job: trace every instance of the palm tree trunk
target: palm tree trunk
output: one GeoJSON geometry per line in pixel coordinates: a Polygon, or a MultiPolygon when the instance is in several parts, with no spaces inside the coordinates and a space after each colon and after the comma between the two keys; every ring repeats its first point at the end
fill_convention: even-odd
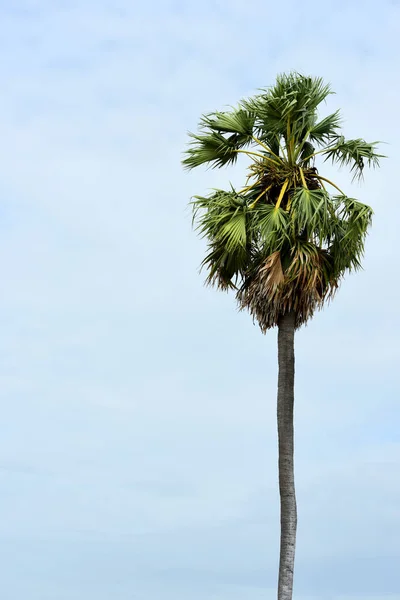
{"type": "Polygon", "coordinates": [[[279,461],[279,486],[280,492],[281,526],[280,557],[278,591],[278,600],[292,600],[293,580],[297,522],[297,513],[294,478],[294,426],[293,422],[294,410],[294,346],[295,314],[291,312],[281,317],[278,326],[278,363],[279,367],[277,407],[278,435],[279,461]]]}

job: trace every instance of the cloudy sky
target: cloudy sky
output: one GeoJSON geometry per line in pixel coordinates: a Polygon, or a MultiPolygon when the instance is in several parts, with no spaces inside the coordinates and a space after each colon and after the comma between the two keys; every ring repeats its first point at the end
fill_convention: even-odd
{"type": "Polygon", "coordinates": [[[243,169],[184,173],[179,163],[188,130],[195,129],[200,113],[222,108],[274,81],[277,73],[293,69],[326,78],[337,92],[324,111],[343,107],[346,136],[385,140],[388,157],[380,170],[368,173],[362,186],[352,186],[345,171],[336,176],[348,192],[373,206],[376,220],[368,240],[364,271],[347,279],[334,303],[297,335],[296,438],[299,520],[296,586],[297,600],[400,600],[400,480],[399,271],[395,244],[400,213],[397,195],[400,7],[398,0],[375,2],[230,0],[154,0],[3,0],[0,4],[1,55],[0,134],[1,179],[0,226],[0,378],[0,537],[1,593],[3,600],[269,600],[275,597],[279,529],[275,422],[276,332],[262,336],[246,314],[238,314],[232,297],[204,288],[198,270],[205,245],[193,235],[187,203],[190,196],[242,178],[243,169]]]}

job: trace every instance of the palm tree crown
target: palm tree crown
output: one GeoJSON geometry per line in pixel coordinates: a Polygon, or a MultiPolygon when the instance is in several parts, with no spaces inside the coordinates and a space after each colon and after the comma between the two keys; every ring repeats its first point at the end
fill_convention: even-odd
{"type": "Polygon", "coordinates": [[[194,220],[201,235],[208,239],[209,251],[202,264],[207,270],[207,283],[223,289],[235,288],[240,308],[247,308],[259,324],[263,332],[278,324],[279,318],[290,312],[295,312],[296,327],[302,326],[333,294],[346,271],[359,268],[366,234],[372,218],[372,209],[346,194],[319,172],[315,163],[320,158],[349,167],[355,178],[362,178],[364,166],[377,166],[381,156],[376,151],[377,142],[367,143],[362,139],[346,140],[340,133],[341,118],[338,111],[318,121],[318,106],[333,92],[322,80],[293,73],[279,76],[274,86],[264,90],[257,96],[240,102],[238,107],[226,112],[217,112],[203,116],[198,134],[190,134],[192,140],[182,164],[189,169],[205,164],[215,167],[234,164],[241,153],[250,159],[247,180],[242,189],[216,190],[208,197],[196,196],[193,201],[194,220]]]}

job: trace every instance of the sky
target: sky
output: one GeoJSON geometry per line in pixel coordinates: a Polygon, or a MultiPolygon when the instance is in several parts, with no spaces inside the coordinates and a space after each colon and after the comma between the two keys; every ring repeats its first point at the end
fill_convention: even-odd
{"type": "Polygon", "coordinates": [[[1,592],[3,600],[269,600],[275,597],[279,547],[279,512],[275,412],[277,367],[275,330],[263,336],[246,313],[238,313],[233,297],[204,287],[198,268],[206,246],[191,230],[190,196],[243,180],[244,163],[231,170],[183,172],[180,162],[189,130],[195,130],[201,113],[224,108],[272,83],[278,73],[293,70],[326,78],[335,90],[323,112],[342,108],[346,136],[385,141],[382,169],[366,173],[364,184],[353,184],[345,171],[326,170],[352,195],[373,206],[375,217],[367,245],[363,271],[346,279],[335,301],[296,334],[296,472],[299,516],[295,600],[400,600],[400,476],[399,284],[396,244],[400,214],[396,183],[400,156],[398,137],[400,6],[398,0],[375,2],[230,0],[132,2],[128,0],[1,0],[0,5],[1,81],[0,108],[0,333],[0,554],[1,592]]]}

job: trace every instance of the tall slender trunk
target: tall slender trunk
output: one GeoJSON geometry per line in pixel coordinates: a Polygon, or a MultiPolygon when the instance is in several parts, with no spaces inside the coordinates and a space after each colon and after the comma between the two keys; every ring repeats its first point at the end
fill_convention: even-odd
{"type": "Polygon", "coordinates": [[[279,478],[281,523],[280,559],[278,589],[278,600],[292,600],[293,580],[295,553],[297,521],[297,512],[294,477],[294,425],[293,421],[294,411],[294,346],[295,314],[291,312],[283,316],[278,325],[278,362],[279,368],[277,406],[279,465],[279,478]]]}

